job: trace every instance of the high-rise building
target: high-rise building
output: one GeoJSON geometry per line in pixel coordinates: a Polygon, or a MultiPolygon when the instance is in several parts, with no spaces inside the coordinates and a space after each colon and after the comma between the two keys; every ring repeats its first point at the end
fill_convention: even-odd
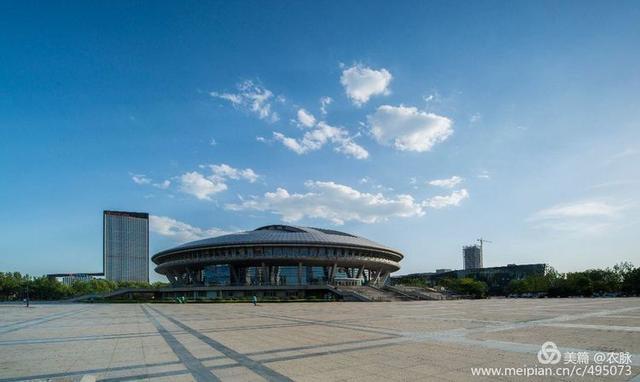
{"type": "Polygon", "coordinates": [[[463,247],[463,251],[464,267],[465,270],[470,269],[474,269],[483,268],[483,254],[482,247],[478,245],[467,246],[463,247]]]}
{"type": "Polygon", "coordinates": [[[103,218],[103,259],[105,276],[107,280],[118,281],[149,281],[149,213],[144,213],[117,211],[104,211],[103,218]]]}

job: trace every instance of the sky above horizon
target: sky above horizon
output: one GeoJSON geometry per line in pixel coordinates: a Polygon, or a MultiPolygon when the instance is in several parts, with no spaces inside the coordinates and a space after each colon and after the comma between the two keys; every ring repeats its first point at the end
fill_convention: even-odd
{"type": "Polygon", "coordinates": [[[241,2],[117,2],[3,2],[0,7],[0,271],[19,271],[36,275],[60,272],[96,272],[102,269],[102,210],[147,211],[151,216],[150,254],[192,240],[281,222],[343,230],[394,247],[405,253],[400,274],[462,268],[462,247],[483,237],[493,242],[485,245],[484,266],[546,262],[562,272],[610,266],[625,260],[640,265],[637,237],[640,230],[640,3],[632,1],[448,2],[317,1],[241,2]]]}

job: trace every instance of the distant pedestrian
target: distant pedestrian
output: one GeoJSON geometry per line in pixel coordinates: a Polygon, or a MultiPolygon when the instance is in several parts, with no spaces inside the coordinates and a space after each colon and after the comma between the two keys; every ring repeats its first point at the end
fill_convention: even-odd
{"type": "Polygon", "coordinates": [[[257,306],[257,298],[254,294],[252,297],[252,302],[254,306],[257,306]]]}

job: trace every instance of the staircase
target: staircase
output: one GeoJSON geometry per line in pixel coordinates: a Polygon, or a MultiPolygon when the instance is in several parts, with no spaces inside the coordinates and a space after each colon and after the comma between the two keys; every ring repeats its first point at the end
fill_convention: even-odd
{"type": "Polygon", "coordinates": [[[345,298],[346,301],[348,297],[354,297],[359,298],[355,301],[374,301],[378,302],[397,301],[407,301],[413,299],[409,296],[371,286],[341,286],[336,288],[345,298]]]}
{"type": "Polygon", "coordinates": [[[102,293],[92,293],[74,297],[65,300],[65,302],[79,302],[96,300],[101,299],[105,299],[113,297],[122,296],[129,293],[142,292],[147,292],[147,289],[131,288],[123,288],[114,291],[102,293]]]}
{"type": "Polygon", "coordinates": [[[449,295],[437,291],[431,288],[421,287],[416,287],[397,285],[395,286],[385,286],[386,290],[408,296],[416,300],[443,300],[452,299],[449,295]]]}

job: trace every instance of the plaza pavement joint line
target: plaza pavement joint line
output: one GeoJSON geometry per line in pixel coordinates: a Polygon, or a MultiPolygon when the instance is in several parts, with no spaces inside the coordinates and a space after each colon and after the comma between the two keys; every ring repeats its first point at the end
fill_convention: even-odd
{"type": "MultiPolygon", "coordinates": [[[[320,345],[310,345],[278,349],[274,349],[248,353],[247,357],[275,355],[271,358],[266,358],[260,361],[264,363],[276,362],[282,360],[300,359],[330,354],[356,351],[362,349],[389,346],[397,343],[409,341],[409,339],[391,336],[372,339],[363,339],[347,341],[337,343],[320,345]],[[286,353],[312,349],[319,349],[352,345],[373,342],[384,341],[386,340],[396,340],[392,343],[384,343],[372,345],[364,347],[347,348],[334,350],[322,350],[312,353],[305,353],[295,356],[279,356],[278,353],[286,353]]],[[[26,380],[37,380],[78,376],[113,371],[123,371],[139,369],[144,367],[149,368],[174,365],[182,365],[181,361],[170,361],[148,364],[141,364],[108,368],[102,368],[53,373],[9,378],[0,378],[0,382],[18,382],[26,380]]],[[[146,374],[124,376],[120,377],[108,378],[102,381],[109,381],[113,382],[127,380],[187,374],[188,370],[182,369],[182,370],[167,372],[168,374],[164,374],[161,372],[150,372],[146,374]]],[[[224,359],[228,357],[222,355],[200,358],[199,361],[203,362],[224,359]]],[[[235,363],[233,364],[209,367],[209,369],[220,369],[239,366],[235,363]]]]}
{"type": "Polygon", "coordinates": [[[153,325],[154,325],[165,341],[186,368],[192,375],[197,382],[217,381],[221,380],[213,374],[192,354],[186,349],[184,345],[177,340],[172,334],[167,331],[157,318],[152,315],[145,306],[141,306],[142,309],[153,325]]]}
{"type": "Polygon", "coordinates": [[[0,335],[12,332],[34,326],[47,322],[67,317],[74,314],[81,313],[88,310],[88,308],[84,308],[78,309],[72,311],[62,312],[44,316],[40,318],[28,320],[21,322],[8,325],[3,328],[0,328],[0,335]]]}
{"type": "Polygon", "coordinates": [[[288,382],[292,381],[291,379],[266,366],[261,363],[254,360],[243,354],[238,352],[207,336],[188,326],[174,318],[162,312],[155,308],[149,307],[150,309],[208,345],[236,362],[270,381],[284,381],[288,382]]]}

